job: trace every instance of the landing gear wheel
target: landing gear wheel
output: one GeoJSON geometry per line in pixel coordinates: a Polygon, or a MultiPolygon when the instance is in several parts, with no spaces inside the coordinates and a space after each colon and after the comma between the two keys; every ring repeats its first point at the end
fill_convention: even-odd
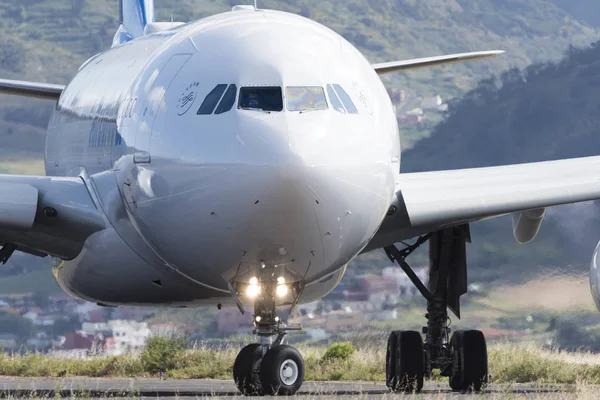
{"type": "Polygon", "coordinates": [[[242,349],[236,358],[234,363],[233,372],[234,382],[242,394],[249,396],[263,394],[262,385],[261,387],[258,374],[254,371],[258,371],[259,363],[261,362],[262,350],[260,344],[249,344],[242,349]]]}
{"type": "Polygon", "coordinates": [[[394,331],[389,335],[386,357],[386,384],[393,392],[419,392],[423,388],[424,370],[424,361],[423,342],[420,333],[415,331],[394,331]]]}
{"type": "Polygon", "coordinates": [[[451,346],[454,350],[455,366],[453,373],[449,381],[452,390],[459,391],[464,391],[469,390],[480,391],[484,388],[488,381],[488,365],[486,341],[482,332],[477,330],[470,330],[466,331],[457,331],[453,334],[450,342],[451,346]]]}
{"type": "Polygon", "coordinates": [[[280,345],[270,349],[263,358],[260,370],[260,379],[264,393],[268,395],[294,395],[299,389],[303,383],[304,379],[304,362],[300,354],[295,348],[285,345],[280,345]]]}

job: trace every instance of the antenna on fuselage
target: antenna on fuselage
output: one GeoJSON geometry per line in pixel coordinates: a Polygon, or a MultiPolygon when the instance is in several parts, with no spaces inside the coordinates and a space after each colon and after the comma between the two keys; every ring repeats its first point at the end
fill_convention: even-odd
{"type": "Polygon", "coordinates": [[[254,0],[254,7],[256,11],[257,8],[257,0],[254,0]]]}

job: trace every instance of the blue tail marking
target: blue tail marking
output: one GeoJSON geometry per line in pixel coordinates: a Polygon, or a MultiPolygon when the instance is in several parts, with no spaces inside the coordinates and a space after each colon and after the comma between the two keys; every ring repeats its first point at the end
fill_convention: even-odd
{"type": "Polygon", "coordinates": [[[154,21],[154,0],[119,0],[120,10],[120,26],[113,41],[113,46],[120,44],[144,35],[144,31],[146,26],[154,21]]]}

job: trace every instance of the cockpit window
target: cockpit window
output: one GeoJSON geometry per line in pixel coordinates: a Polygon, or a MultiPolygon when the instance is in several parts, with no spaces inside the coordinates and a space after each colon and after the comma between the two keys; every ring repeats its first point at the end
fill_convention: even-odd
{"type": "Polygon", "coordinates": [[[290,111],[297,111],[302,112],[309,111],[324,110],[328,108],[324,91],[322,87],[314,86],[308,87],[286,87],[286,93],[287,109],[290,111]]]}
{"type": "Polygon", "coordinates": [[[334,110],[335,110],[343,114],[347,113],[346,112],[346,111],[340,100],[331,85],[327,85],[327,93],[329,97],[329,100],[334,110]]]}
{"type": "Polygon", "coordinates": [[[283,110],[282,90],[281,87],[242,87],[240,90],[240,96],[238,105],[238,109],[251,110],[274,111],[278,112],[283,110]]]}
{"type": "Polygon", "coordinates": [[[358,111],[347,92],[338,84],[334,84],[333,86],[335,90],[346,109],[349,114],[358,114],[358,111]]]}
{"type": "Polygon", "coordinates": [[[196,115],[208,115],[212,114],[216,107],[224,92],[228,85],[226,84],[219,84],[208,94],[199,109],[196,115]]]}
{"type": "Polygon", "coordinates": [[[237,93],[237,89],[236,85],[232,84],[227,90],[215,112],[215,114],[221,114],[231,110],[235,102],[237,93]]]}

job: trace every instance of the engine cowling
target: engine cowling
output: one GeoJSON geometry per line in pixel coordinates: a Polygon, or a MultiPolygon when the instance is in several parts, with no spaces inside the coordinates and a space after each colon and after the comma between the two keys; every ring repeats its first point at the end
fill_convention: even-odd
{"type": "Polygon", "coordinates": [[[598,243],[593,255],[590,267],[589,277],[591,293],[597,308],[600,312],[600,248],[600,243],[598,243]]]}
{"type": "Polygon", "coordinates": [[[545,208],[539,208],[541,209],[528,210],[517,214],[513,214],[513,233],[516,240],[522,244],[526,243],[534,239],[539,231],[545,214],[545,208]]]}

